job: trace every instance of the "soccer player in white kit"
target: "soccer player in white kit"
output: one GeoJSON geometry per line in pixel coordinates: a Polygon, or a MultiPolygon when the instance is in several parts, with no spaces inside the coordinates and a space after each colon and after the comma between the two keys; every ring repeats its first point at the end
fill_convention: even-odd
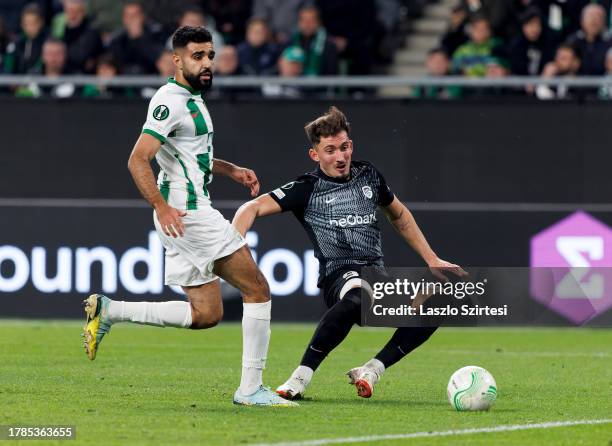
{"type": "Polygon", "coordinates": [[[165,248],[165,284],[182,286],[189,301],[149,302],[133,302],[115,301],[97,293],[85,300],[87,319],[84,334],[86,351],[89,359],[94,360],[102,338],[116,322],[132,322],[149,325],[202,329],[215,326],[222,318],[223,310],[219,276],[238,289],[243,297],[243,351],[241,384],[234,394],[234,404],[272,406],[291,406],[296,404],[282,398],[261,383],[269,343],[271,304],[268,284],[252,258],[244,239],[220,213],[212,207],[208,187],[214,175],[225,175],[250,188],[252,197],[259,193],[259,183],[253,171],[213,157],[213,125],[210,114],[202,98],[202,92],[211,87],[214,52],[211,34],[204,28],[184,26],[178,29],[173,36],[173,57],[177,74],[157,91],[150,102],[146,121],[129,159],[128,168],[143,197],[154,209],[154,225],[165,248]],[[161,169],[156,183],[150,163],[154,156],[161,169]]]}

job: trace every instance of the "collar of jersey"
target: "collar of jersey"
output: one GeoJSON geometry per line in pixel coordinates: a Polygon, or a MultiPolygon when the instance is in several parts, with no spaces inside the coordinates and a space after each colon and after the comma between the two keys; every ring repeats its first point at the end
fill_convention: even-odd
{"type": "Polygon", "coordinates": [[[168,79],[168,83],[171,83],[183,88],[193,95],[199,95],[202,93],[199,91],[195,90],[190,87],[175,80],[175,79],[171,77],[169,78],[168,79]]]}

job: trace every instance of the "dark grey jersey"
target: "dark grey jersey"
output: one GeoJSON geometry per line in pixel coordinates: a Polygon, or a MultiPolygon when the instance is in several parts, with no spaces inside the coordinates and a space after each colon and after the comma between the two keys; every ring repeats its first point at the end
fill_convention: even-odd
{"type": "Polygon", "coordinates": [[[377,211],[379,206],[388,206],[395,199],[384,178],[372,164],[364,161],[352,161],[349,178],[341,180],[329,177],[319,169],[301,176],[296,180],[270,192],[270,196],[280,205],[283,211],[292,211],[306,230],[314,246],[315,254],[320,263],[319,284],[327,277],[337,271],[351,265],[383,265],[383,257],[377,211]]]}

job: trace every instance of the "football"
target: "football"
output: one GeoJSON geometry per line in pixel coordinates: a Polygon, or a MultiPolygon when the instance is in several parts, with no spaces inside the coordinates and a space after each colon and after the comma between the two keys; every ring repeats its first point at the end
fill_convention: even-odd
{"type": "Polygon", "coordinates": [[[449,381],[447,388],[448,399],[452,407],[458,411],[472,411],[487,410],[493,405],[497,398],[497,385],[495,380],[491,374],[483,368],[476,366],[466,366],[453,373],[449,381]]]}

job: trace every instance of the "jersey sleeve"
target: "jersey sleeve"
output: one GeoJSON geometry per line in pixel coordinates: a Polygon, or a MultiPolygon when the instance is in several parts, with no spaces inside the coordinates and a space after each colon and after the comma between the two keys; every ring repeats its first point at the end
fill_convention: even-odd
{"type": "Polygon", "coordinates": [[[177,102],[167,95],[158,93],[150,101],[145,124],[143,126],[142,132],[150,135],[158,139],[161,143],[165,143],[168,136],[179,127],[180,120],[185,111],[181,110],[177,102]]]}
{"type": "Polygon", "coordinates": [[[313,190],[313,182],[303,179],[298,179],[298,180],[290,182],[268,193],[280,206],[283,212],[290,211],[299,213],[304,211],[308,204],[313,190]]]}
{"type": "Polygon", "coordinates": [[[390,187],[387,183],[384,177],[378,169],[374,168],[379,181],[378,200],[378,205],[382,207],[389,206],[393,201],[395,196],[390,187]]]}

